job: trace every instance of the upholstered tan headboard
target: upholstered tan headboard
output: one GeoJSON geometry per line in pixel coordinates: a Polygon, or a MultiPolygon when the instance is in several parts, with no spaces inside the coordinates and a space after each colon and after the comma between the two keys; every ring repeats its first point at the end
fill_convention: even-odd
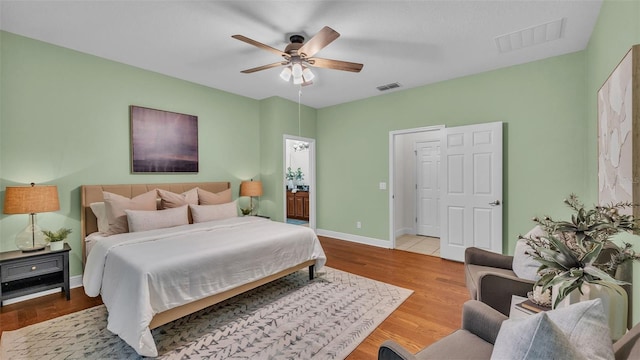
{"type": "Polygon", "coordinates": [[[91,203],[104,201],[103,191],[105,191],[131,198],[155,189],[161,189],[177,193],[182,193],[193,188],[197,187],[207,191],[216,193],[230,188],[230,182],[197,182],[195,183],[175,183],[153,184],[132,184],[110,185],[85,185],[81,186],[81,235],[83,262],[84,263],[86,257],[85,238],[87,235],[97,231],[97,220],[90,207],[91,203]]]}

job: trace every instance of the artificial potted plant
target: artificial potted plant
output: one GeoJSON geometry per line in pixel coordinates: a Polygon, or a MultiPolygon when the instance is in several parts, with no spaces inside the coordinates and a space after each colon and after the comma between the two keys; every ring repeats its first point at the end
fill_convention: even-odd
{"type": "Polygon", "coordinates": [[[295,173],[295,174],[296,185],[300,185],[304,184],[302,182],[304,179],[304,175],[300,167],[298,167],[295,173]]]}
{"type": "Polygon", "coordinates": [[[50,250],[62,250],[64,246],[64,241],[67,237],[73,230],[66,228],[60,228],[57,232],[53,232],[48,230],[42,230],[50,244],[50,250]]]}
{"type": "Polygon", "coordinates": [[[287,186],[289,190],[293,190],[294,188],[293,180],[294,181],[296,177],[296,172],[292,171],[291,167],[288,167],[286,172],[285,177],[287,181],[287,186]]]}
{"type": "Polygon", "coordinates": [[[620,285],[629,284],[614,277],[619,267],[632,260],[639,260],[640,256],[635,253],[631,244],[624,242],[622,247],[618,247],[612,240],[613,235],[625,232],[632,233],[640,231],[640,225],[633,215],[621,214],[621,210],[633,207],[630,203],[623,202],[586,209],[579,199],[573,194],[563,201],[575,212],[571,217],[571,221],[556,221],[549,217],[532,219],[542,227],[546,234],[542,236],[533,236],[525,239],[530,248],[529,253],[541,264],[538,270],[539,277],[534,286],[537,293],[551,291],[552,307],[561,307],[581,300],[598,297],[602,298],[612,310],[618,311],[618,314],[610,314],[610,318],[616,317],[626,322],[627,298],[625,291],[620,285]],[[604,260],[600,255],[604,249],[612,255],[604,260]],[[624,313],[622,314],[619,308],[624,307],[624,313]]]}

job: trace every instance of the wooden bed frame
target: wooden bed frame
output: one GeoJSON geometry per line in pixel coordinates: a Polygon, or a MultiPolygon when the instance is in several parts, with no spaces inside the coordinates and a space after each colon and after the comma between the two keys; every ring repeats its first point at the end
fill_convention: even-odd
{"type": "MultiPolygon", "coordinates": [[[[197,187],[210,192],[216,193],[230,188],[230,182],[199,182],[195,183],[135,184],[109,185],[81,185],[81,237],[83,266],[86,260],[86,248],[85,239],[87,235],[97,231],[97,220],[90,207],[91,203],[104,201],[102,191],[106,191],[131,198],[155,189],[161,189],[177,193],[181,193],[197,187]]],[[[155,315],[148,328],[153,329],[170,322],[245,292],[285,276],[304,268],[309,267],[309,280],[314,279],[314,268],[315,260],[310,260],[266,277],[208,297],[164,311],[155,315]]]]}

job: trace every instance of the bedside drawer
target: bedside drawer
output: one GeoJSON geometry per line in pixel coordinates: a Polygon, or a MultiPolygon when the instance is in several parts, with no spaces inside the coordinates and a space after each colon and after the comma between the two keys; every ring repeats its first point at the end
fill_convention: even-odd
{"type": "Polygon", "coordinates": [[[2,264],[1,275],[1,281],[5,282],[17,280],[55,272],[59,272],[64,270],[64,264],[63,257],[61,254],[60,256],[56,256],[18,261],[2,264]]]}

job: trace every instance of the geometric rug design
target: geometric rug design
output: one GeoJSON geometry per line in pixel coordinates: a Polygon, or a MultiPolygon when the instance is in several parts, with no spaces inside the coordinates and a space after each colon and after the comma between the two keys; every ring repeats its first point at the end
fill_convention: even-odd
{"type": "MultiPolygon", "coordinates": [[[[412,291],[324,266],[313,281],[308,281],[308,270],[302,270],[155,329],[152,333],[158,349],[160,359],[344,359],[387,317],[410,295],[412,291]]],[[[0,342],[0,359],[142,359],[134,350],[118,337],[106,329],[106,307],[98,306],[12,331],[3,332],[0,342]]]]}

